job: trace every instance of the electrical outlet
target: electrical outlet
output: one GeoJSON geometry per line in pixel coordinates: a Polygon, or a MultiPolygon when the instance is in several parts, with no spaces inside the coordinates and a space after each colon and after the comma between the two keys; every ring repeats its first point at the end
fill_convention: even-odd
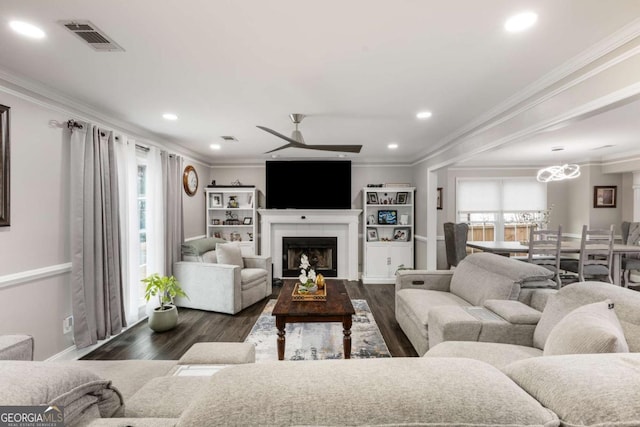
{"type": "Polygon", "coordinates": [[[64,319],[63,320],[63,334],[67,334],[72,332],[73,328],[73,316],[69,316],[64,319]]]}

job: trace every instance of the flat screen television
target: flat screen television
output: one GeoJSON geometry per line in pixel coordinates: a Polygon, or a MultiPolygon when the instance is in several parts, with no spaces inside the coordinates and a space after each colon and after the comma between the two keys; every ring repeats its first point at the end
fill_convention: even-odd
{"type": "Polygon", "coordinates": [[[351,209],[351,161],[266,161],[266,209],[351,209]]]}

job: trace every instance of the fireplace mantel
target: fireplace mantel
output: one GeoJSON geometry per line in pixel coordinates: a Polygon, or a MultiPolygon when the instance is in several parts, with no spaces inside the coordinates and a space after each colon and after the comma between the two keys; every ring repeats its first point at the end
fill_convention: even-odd
{"type": "Polygon", "coordinates": [[[357,280],[359,256],[358,245],[359,217],[363,210],[358,209],[332,210],[314,210],[288,209],[284,210],[274,209],[259,209],[261,229],[261,255],[271,255],[274,269],[274,277],[278,278],[282,277],[282,237],[306,236],[311,237],[338,237],[338,278],[357,280]]]}

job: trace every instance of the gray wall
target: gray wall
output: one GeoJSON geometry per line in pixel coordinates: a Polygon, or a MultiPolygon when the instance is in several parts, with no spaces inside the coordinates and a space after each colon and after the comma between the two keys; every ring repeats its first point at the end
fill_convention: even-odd
{"type": "MultiPolygon", "coordinates": [[[[70,117],[8,94],[0,93],[0,103],[10,107],[11,177],[11,226],[0,228],[0,277],[44,268],[59,269],[70,263],[69,214],[69,146],[63,142],[63,129],[48,127],[49,120],[67,121],[70,117]]],[[[4,302],[0,313],[0,334],[13,333],[25,333],[35,336],[35,359],[44,359],[72,345],[71,335],[62,335],[62,320],[71,314],[69,280],[70,274],[67,272],[43,279],[31,280],[8,287],[0,287],[0,301],[4,302]]]]}

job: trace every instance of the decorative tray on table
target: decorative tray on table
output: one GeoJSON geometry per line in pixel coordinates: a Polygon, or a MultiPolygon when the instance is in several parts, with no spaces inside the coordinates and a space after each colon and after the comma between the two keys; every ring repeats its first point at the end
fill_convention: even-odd
{"type": "Polygon", "coordinates": [[[316,292],[312,292],[300,293],[299,288],[300,283],[296,283],[293,290],[292,295],[292,301],[326,301],[326,285],[322,289],[318,289],[316,292]]]}

